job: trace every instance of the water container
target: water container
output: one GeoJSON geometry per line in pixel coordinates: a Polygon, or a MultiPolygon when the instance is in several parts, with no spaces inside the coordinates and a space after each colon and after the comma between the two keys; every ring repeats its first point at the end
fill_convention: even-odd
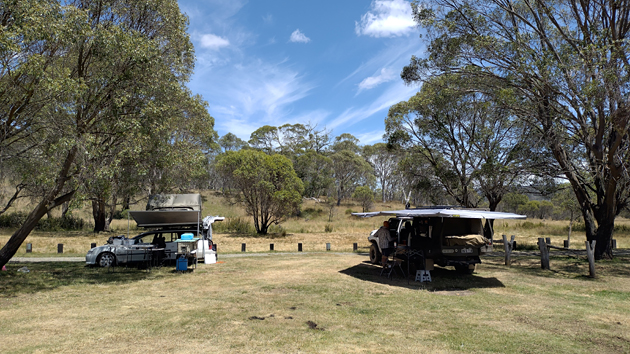
{"type": "Polygon", "coordinates": [[[216,254],[215,252],[210,250],[211,251],[207,251],[205,256],[204,257],[204,263],[207,264],[215,264],[216,262],[216,254]]]}
{"type": "Polygon", "coordinates": [[[183,258],[178,258],[176,262],[176,270],[179,271],[186,271],[188,268],[188,261],[187,259],[182,257],[183,258]]]}
{"type": "Polygon", "coordinates": [[[181,240],[185,240],[189,241],[193,240],[194,236],[192,233],[185,233],[181,235],[181,240]]]}

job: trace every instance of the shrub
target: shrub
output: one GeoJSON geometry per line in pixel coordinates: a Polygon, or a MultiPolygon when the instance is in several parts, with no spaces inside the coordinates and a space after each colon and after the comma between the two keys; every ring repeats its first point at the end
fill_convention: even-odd
{"type": "Polygon", "coordinates": [[[354,212],[353,210],[349,208],[350,209],[346,209],[345,212],[346,215],[350,215],[351,213],[355,213],[354,212]]]}
{"type": "Polygon", "coordinates": [[[253,228],[251,224],[244,218],[239,217],[237,218],[230,218],[223,222],[213,223],[213,231],[219,233],[229,233],[246,234],[253,233],[253,228]]]}
{"type": "MultiPolygon", "coordinates": [[[[81,230],[87,226],[83,219],[78,218],[71,216],[62,217],[44,218],[39,220],[34,230],[43,231],[52,231],[75,230],[81,230]]],[[[13,213],[0,215],[0,227],[7,228],[18,228],[22,226],[28,216],[28,214],[21,212],[17,212],[13,213]]]]}
{"type": "Polygon", "coordinates": [[[330,224],[326,224],[325,226],[325,230],[323,230],[327,233],[333,232],[333,226],[330,224]]]}

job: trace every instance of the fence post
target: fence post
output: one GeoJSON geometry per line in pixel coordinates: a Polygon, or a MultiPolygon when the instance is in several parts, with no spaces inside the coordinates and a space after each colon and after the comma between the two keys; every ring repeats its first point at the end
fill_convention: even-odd
{"type": "Polygon", "coordinates": [[[58,248],[57,253],[63,253],[63,244],[58,244],[58,248]]]}
{"type": "Polygon", "coordinates": [[[358,249],[358,245],[357,243],[353,243],[353,252],[356,252],[358,249]]]}
{"type": "Polygon", "coordinates": [[[515,235],[511,235],[511,240],[510,242],[512,246],[512,251],[517,248],[516,247],[515,235]]]}
{"type": "Polygon", "coordinates": [[[274,245],[272,242],[270,245],[270,251],[274,251],[274,245]]]}
{"type": "Polygon", "coordinates": [[[505,265],[507,266],[511,266],[511,258],[512,244],[507,242],[507,236],[504,234],[502,235],[504,248],[505,256],[505,265]]]}
{"type": "Polygon", "coordinates": [[[91,249],[96,247],[96,243],[91,243],[91,249]]]}
{"type": "Polygon", "coordinates": [[[589,241],[585,241],[586,245],[586,250],[587,256],[589,263],[589,277],[594,278],[595,278],[596,274],[595,274],[594,253],[595,246],[596,244],[596,240],[593,240],[591,244],[589,241]]]}
{"type": "Polygon", "coordinates": [[[330,251],[331,249],[331,245],[330,243],[326,243],[326,251],[330,251]]]}
{"type": "Polygon", "coordinates": [[[551,243],[551,242],[550,238],[545,238],[545,240],[546,244],[550,245],[551,243]]]}
{"type": "Polygon", "coordinates": [[[27,243],[26,246],[26,253],[32,253],[32,243],[27,243]]]}
{"type": "Polygon", "coordinates": [[[544,269],[550,269],[549,260],[549,252],[547,247],[547,243],[546,243],[544,238],[538,238],[538,244],[541,254],[541,268],[544,269]]]}
{"type": "Polygon", "coordinates": [[[246,252],[246,243],[242,243],[241,246],[241,252],[246,252]]]}
{"type": "Polygon", "coordinates": [[[563,243],[564,248],[566,248],[566,249],[570,248],[570,241],[568,240],[564,240],[563,243]]]}
{"type": "Polygon", "coordinates": [[[612,239],[612,249],[617,249],[617,243],[616,239],[612,239]]]}
{"type": "Polygon", "coordinates": [[[298,252],[302,252],[302,243],[298,243],[298,252]]]}

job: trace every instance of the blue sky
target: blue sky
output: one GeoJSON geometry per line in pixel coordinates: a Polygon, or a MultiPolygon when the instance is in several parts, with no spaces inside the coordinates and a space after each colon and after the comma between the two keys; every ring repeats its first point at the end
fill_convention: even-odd
{"type": "Polygon", "coordinates": [[[363,145],[382,141],[385,117],[390,106],[413,96],[419,87],[404,86],[399,73],[413,55],[422,56],[424,46],[419,38],[419,31],[412,20],[409,2],[404,0],[360,1],[356,0],[334,1],[323,0],[311,1],[179,0],[180,8],[190,19],[189,33],[195,48],[197,61],[194,75],[189,85],[193,92],[201,95],[209,104],[208,111],[216,119],[215,128],[221,136],[230,132],[247,141],[252,131],[264,125],[279,126],[286,123],[308,123],[332,130],[332,136],[349,133],[359,138],[363,145]]]}

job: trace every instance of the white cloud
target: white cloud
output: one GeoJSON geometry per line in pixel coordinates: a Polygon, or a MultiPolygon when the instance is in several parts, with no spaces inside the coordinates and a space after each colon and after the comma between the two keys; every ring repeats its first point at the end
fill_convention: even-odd
{"type": "Polygon", "coordinates": [[[277,126],[299,119],[304,119],[317,122],[322,120],[330,114],[324,111],[306,112],[298,114],[293,113],[294,103],[308,95],[314,86],[310,83],[306,82],[301,74],[289,67],[284,61],[271,63],[254,59],[238,64],[229,64],[208,68],[199,75],[190,85],[193,91],[202,93],[204,97],[209,103],[209,112],[216,118],[216,125],[218,129],[232,132],[242,138],[248,138],[248,134],[265,124],[277,126]]]}
{"type": "Polygon", "coordinates": [[[270,25],[274,22],[272,14],[268,14],[262,17],[264,23],[268,25],[270,25]]]}
{"type": "Polygon", "coordinates": [[[299,29],[297,29],[291,34],[289,42],[303,43],[307,43],[311,41],[312,40],[304,35],[306,34],[302,33],[299,29]]]}
{"type": "Polygon", "coordinates": [[[393,70],[385,68],[382,68],[379,74],[375,76],[368,77],[366,78],[358,84],[359,92],[371,89],[383,83],[391,81],[395,78],[393,70]]]}
{"type": "Polygon", "coordinates": [[[385,134],[385,130],[382,129],[369,132],[358,134],[354,136],[359,140],[361,145],[371,144],[379,142],[383,142],[383,135],[385,134]]]}
{"type": "Polygon", "coordinates": [[[413,19],[410,2],[402,0],[377,0],[372,2],[371,10],[362,16],[360,23],[355,21],[355,31],[357,35],[365,35],[373,37],[391,37],[407,35],[414,31],[416,25],[413,19]]]}
{"type": "Polygon", "coordinates": [[[401,101],[407,100],[417,92],[417,87],[406,86],[401,82],[392,83],[375,101],[373,101],[370,105],[358,108],[352,107],[347,109],[341,114],[326,125],[333,129],[340,127],[349,127],[370,117],[377,113],[383,112],[383,120],[387,114],[386,111],[393,105],[401,101]]]}
{"type": "Polygon", "coordinates": [[[229,40],[226,39],[213,34],[205,34],[201,36],[201,46],[205,48],[210,48],[208,49],[215,50],[220,49],[220,48],[229,46],[230,44],[229,40]]]}

